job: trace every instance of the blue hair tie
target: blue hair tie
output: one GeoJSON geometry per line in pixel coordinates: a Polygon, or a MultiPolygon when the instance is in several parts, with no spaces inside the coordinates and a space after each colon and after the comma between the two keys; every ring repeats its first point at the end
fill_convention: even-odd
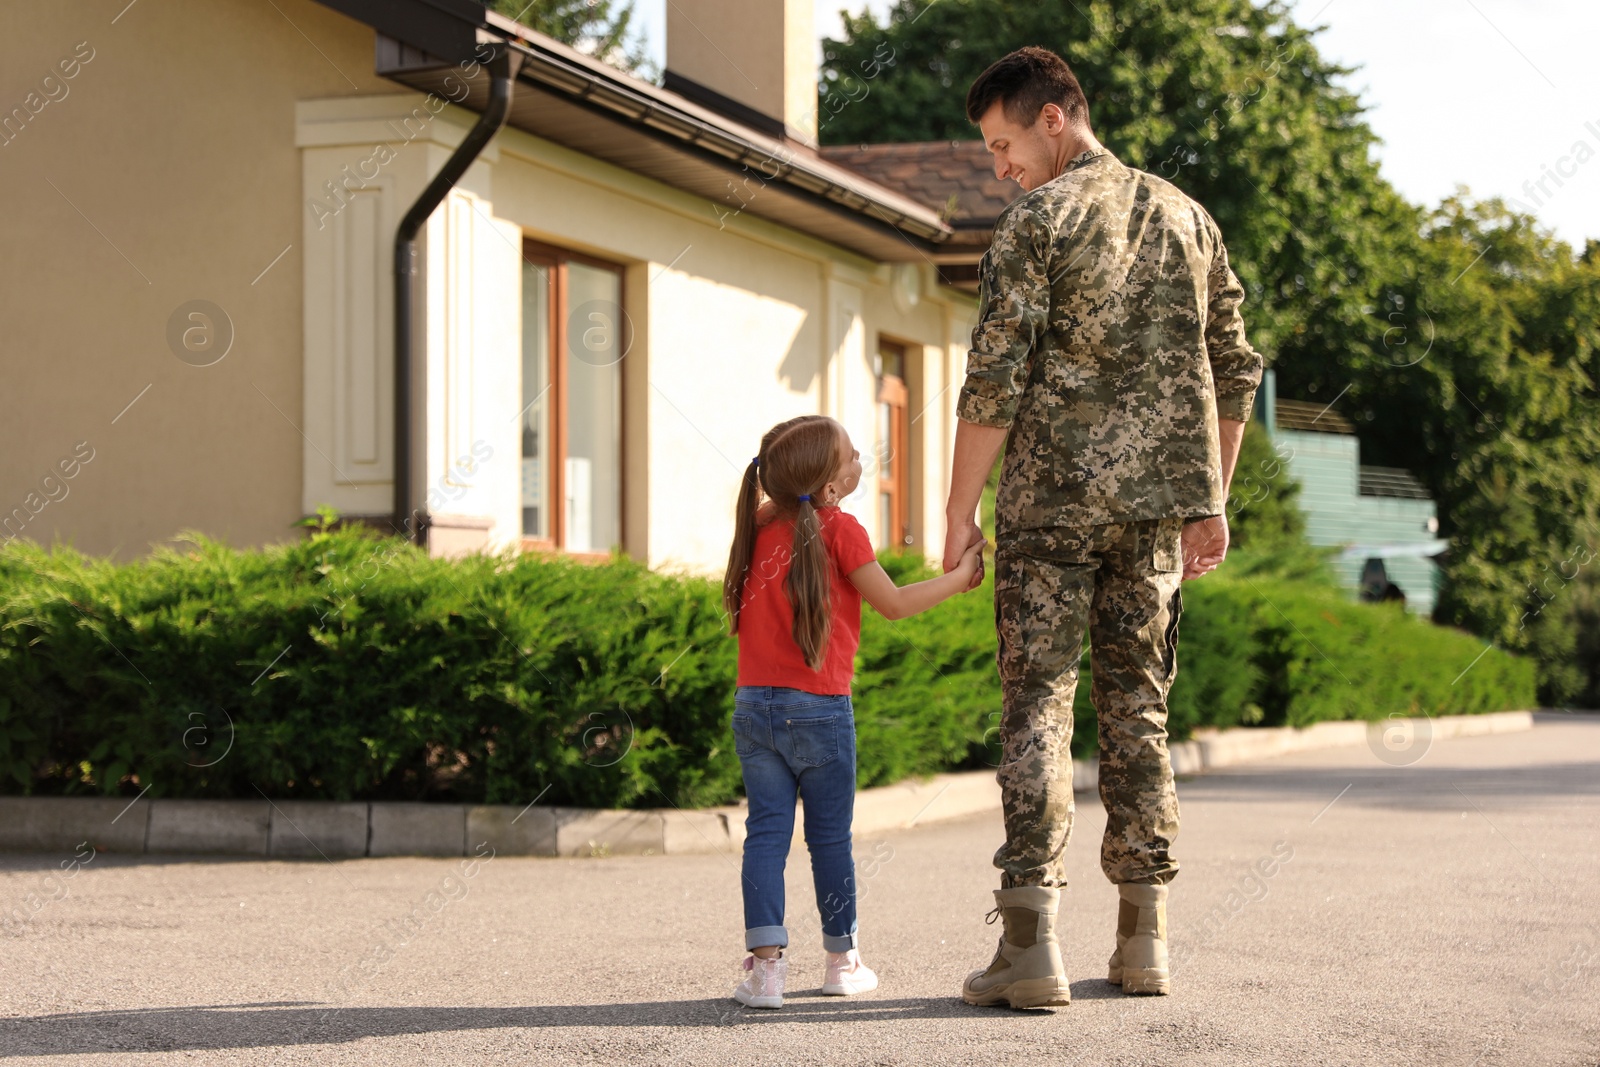
{"type": "Polygon", "coordinates": [[[810,494],[803,494],[798,497],[798,500],[807,502],[811,500],[810,494]]]}
{"type": "Polygon", "coordinates": [[[751,462],[753,466],[759,467],[759,454],[758,456],[753,457],[751,462]]]}

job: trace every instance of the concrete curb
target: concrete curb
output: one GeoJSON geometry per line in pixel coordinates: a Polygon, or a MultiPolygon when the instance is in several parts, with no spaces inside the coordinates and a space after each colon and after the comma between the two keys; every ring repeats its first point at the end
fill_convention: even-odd
{"type": "MultiPolygon", "coordinates": [[[[99,851],[134,853],[188,853],[333,859],[406,855],[468,856],[486,842],[498,855],[570,856],[739,853],[745,836],[744,805],[706,809],[606,810],[504,805],[308,801],[81,798],[0,796],[0,852],[72,853],[86,842],[99,851]]],[[[1175,774],[1191,774],[1299,751],[1385,742],[1385,731],[1400,730],[1409,743],[1532,729],[1531,711],[1462,716],[1320,723],[1308,728],[1247,728],[1199,731],[1194,739],[1169,746],[1175,774]]],[[[1000,792],[993,769],[949,774],[861,791],[855,801],[853,829],[856,835],[875,834],[1000,808],[1000,792]]],[[[1093,792],[1099,783],[1097,763],[1074,760],[1074,791],[1093,792]]]]}

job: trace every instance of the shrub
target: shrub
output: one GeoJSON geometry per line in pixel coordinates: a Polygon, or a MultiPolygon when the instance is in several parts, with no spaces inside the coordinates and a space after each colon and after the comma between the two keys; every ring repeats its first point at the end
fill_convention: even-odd
{"type": "MultiPolygon", "coordinates": [[[[736,798],[741,780],[729,729],[736,659],[713,580],[657,574],[621,556],[598,566],[533,555],[436,560],[405,543],[352,528],[319,529],[302,542],[242,552],[201,537],[127,565],[15,541],[0,551],[0,788],[10,792],[255,798],[400,799],[650,807],[708,805],[736,798]]],[[[1326,585],[1242,569],[1185,585],[1178,674],[1171,698],[1170,733],[1180,739],[1198,726],[1485,711],[1532,704],[1532,663],[1483,646],[1469,635],[1428,625],[1386,605],[1357,605],[1326,585]]],[[[999,706],[991,585],[913,618],[892,623],[865,609],[856,687],[860,784],[866,787],[951,768],[993,765],[999,706]]],[[[1073,752],[1092,752],[1095,742],[1086,656],[1073,752]]],[[[901,583],[934,573],[915,558],[885,555],[882,562],[901,583]]]]}
{"type": "Polygon", "coordinates": [[[723,734],[732,703],[733,653],[709,582],[653,574],[624,558],[600,567],[544,558],[432,560],[411,546],[346,530],[253,554],[195,538],[189,553],[164,552],[126,566],[15,544],[0,554],[0,701],[0,765],[9,789],[40,792],[135,792],[147,784],[153,796],[258,796],[336,799],[444,799],[511,803],[549,791],[544,802],[600,806],[692,806],[729,799],[739,786],[738,765],[723,734]]]}

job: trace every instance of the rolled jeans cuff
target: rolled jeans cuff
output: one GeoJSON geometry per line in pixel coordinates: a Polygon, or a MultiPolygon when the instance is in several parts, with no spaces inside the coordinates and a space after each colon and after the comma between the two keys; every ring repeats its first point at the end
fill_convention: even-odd
{"type": "Polygon", "coordinates": [[[856,930],[843,935],[833,935],[824,933],[822,937],[823,946],[827,952],[842,953],[847,952],[858,947],[856,930]]]}
{"type": "Polygon", "coordinates": [[[745,937],[747,951],[760,947],[774,946],[782,948],[788,946],[788,936],[786,927],[781,925],[747,928],[745,937]]]}

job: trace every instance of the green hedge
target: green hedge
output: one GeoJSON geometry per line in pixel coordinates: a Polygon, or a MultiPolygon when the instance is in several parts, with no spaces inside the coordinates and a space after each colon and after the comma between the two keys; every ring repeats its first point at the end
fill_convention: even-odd
{"type": "Polygon", "coordinates": [[[1303,727],[1322,720],[1378,720],[1392,714],[1427,715],[1464,714],[1534,707],[1536,700],[1536,663],[1495,649],[1465,631],[1437,626],[1406,613],[1398,604],[1361,604],[1316,584],[1266,577],[1231,577],[1221,570],[1214,576],[1185,586],[1185,618],[1196,621],[1185,629],[1181,623],[1180,651],[1189,653],[1179,673],[1195,685],[1175,683],[1170,717],[1180,730],[1207,723],[1222,726],[1254,723],[1303,727]],[[1248,649],[1247,667],[1232,663],[1218,652],[1229,645],[1248,649]],[[1249,694],[1241,704],[1233,694],[1249,694]]]}
{"type": "MultiPolygon", "coordinates": [[[[410,799],[648,807],[728,802],[740,789],[729,729],[736,649],[724,632],[716,582],[656,574],[623,558],[598,566],[540,557],[433,560],[401,542],[347,529],[260,551],[238,551],[200,537],[130,565],[14,542],[0,551],[0,791],[240,798],[410,799]]],[[[1532,705],[1532,664],[1491,649],[1457,680],[1483,647],[1477,639],[1415,620],[1388,606],[1359,605],[1316,583],[1221,573],[1187,585],[1171,723],[1176,738],[1201,725],[1474,712],[1532,705]]],[[[861,785],[994,762],[998,699],[990,586],[912,619],[889,623],[866,609],[856,693],[861,785]]],[[[1075,753],[1093,750],[1087,677],[1079,688],[1075,753]]],[[[919,563],[884,557],[901,582],[925,575],[919,563]]]]}
{"type": "Polygon", "coordinates": [[[513,566],[494,558],[436,561],[399,541],[374,539],[346,530],[259,552],[239,552],[197,537],[188,554],[165,552],[129,566],[15,545],[0,554],[0,769],[10,790],[42,792],[135,791],[148,783],[152,795],[242,797],[367,798],[527,802],[546,789],[544,803],[689,807],[733,797],[740,777],[725,734],[734,657],[710,583],[655,575],[625,559],[602,567],[526,557],[513,566]]]}

